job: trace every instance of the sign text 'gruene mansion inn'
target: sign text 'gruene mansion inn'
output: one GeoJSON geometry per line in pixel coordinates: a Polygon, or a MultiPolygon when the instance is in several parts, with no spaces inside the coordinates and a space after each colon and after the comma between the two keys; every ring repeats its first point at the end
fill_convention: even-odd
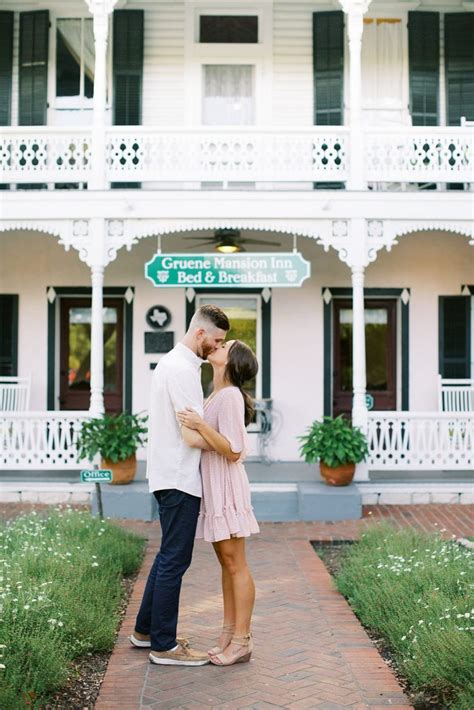
{"type": "MultiPolygon", "coordinates": [[[[259,408],[250,427],[253,460],[268,463],[268,481],[278,466],[300,463],[298,438],[314,419],[343,413],[368,434],[371,456],[356,472],[358,482],[377,474],[431,472],[427,480],[474,471],[474,154],[474,2],[467,0],[0,0],[0,468],[5,471],[79,469],[75,445],[81,422],[92,413],[147,410],[153,367],[183,336],[196,307],[211,302],[225,309],[233,326],[229,338],[241,338],[256,350],[261,368],[250,388],[259,408]]],[[[209,369],[203,366],[203,387],[209,392],[209,369]]]]}

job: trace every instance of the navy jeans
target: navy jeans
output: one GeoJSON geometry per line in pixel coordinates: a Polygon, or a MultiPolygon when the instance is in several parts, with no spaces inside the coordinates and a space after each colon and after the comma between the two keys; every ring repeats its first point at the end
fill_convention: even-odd
{"type": "Polygon", "coordinates": [[[150,634],[152,650],[165,651],[175,647],[180,593],[183,576],[191,562],[195,535],[201,499],[176,489],[165,489],[154,493],[158,503],[162,535],[161,546],[149,574],[135,627],[139,633],[150,634]]]}

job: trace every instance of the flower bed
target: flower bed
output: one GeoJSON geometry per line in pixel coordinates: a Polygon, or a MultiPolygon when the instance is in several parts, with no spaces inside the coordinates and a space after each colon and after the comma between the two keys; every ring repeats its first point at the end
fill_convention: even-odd
{"type": "Polygon", "coordinates": [[[474,580],[474,553],[452,541],[443,540],[439,535],[425,535],[410,529],[397,531],[385,524],[376,526],[363,534],[359,543],[349,549],[342,559],[342,568],[336,577],[338,589],[346,596],[355,612],[366,627],[382,635],[388,644],[399,670],[407,679],[413,692],[419,691],[424,697],[435,694],[439,703],[438,707],[471,710],[474,706],[474,655],[472,637],[474,626],[474,608],[472,592],[474,580]]]}
{"type": "Polygon", "coordinates": [[[108,522],[92,517],[89,513],[58,509],[45,518],[33,513],[16,519],[0,530],[0,696],[0,707],[4,710],[16,710],[20,707],[39,708],[60,688],[66,684],[71,673],[71,661],[84,655],[109,650],[113,647],[119,616],[123,575],[131,574],[140,566],[144,540],[108,522]]]}

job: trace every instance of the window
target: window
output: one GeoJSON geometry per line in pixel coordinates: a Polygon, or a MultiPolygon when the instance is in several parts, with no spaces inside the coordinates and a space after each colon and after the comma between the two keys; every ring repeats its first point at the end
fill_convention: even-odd
{"type": "Polygon", "coordinates": [[[17,371],[18,326],[18,295],[0,295],[0,375],[5,376],[17,376],[17,371]]]}
{"type": "MultiPolygon", "coordinates": [[[[262,398],[261,375],[261,319],[261,295],[228,295],[214,295],[210,296],[200,295],[196,296],[196,309],[205,304],[211,303],[223,309],[229,318],[231,325],[231,329],[228,333],[227,340],[239,339],[246,343],[255,353],[260,364],[260,371],[255,379],[246,384],[246,389],[253,398],[262,398]]],[[[202,378],[203,390],[206,397],[210,394],[212,387],[212,367],[205,363],[202,368],[202,378]]]]}
{"type": "Polygon", "coordinates": [[[250,125],[255,122],[254,69],[253,65],[221,64],[204,65],[202,121],[204,125],[250,125]]]}
{"type": "Polygon", "coordinates": [[[201,15],[199,26],[199,39],[200,43],[221,43],[225,44],[234,43],[258,43],[258,16],[230,15],[201,15]]]}
{"type": "Polygon", "coordinates": [[[470,378],[470,298],[463,296],[441,296],[439,302],[439,370],[442,377],[447,378],[470,378]]]}
{"type": "Polygon", "coordinates": [[[58,19],[56,26],[56,97],[77,97],[89,99],[93,98],[94,78],[94,65],[95,57],[93,27],[93,19],[58,19]]]}

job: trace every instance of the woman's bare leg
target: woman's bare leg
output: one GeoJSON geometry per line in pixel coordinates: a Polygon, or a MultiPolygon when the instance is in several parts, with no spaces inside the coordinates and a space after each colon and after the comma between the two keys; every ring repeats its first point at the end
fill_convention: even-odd
{"type": "Polygon", "coordinates": [[[213,543],[214,550],[221,566],[221,576],[223,597],[224,613],[223,625],[235,625],[235,603],[233,590],[232,579],[228,571],[224,565],[219,549],[219,543],[213,543]]]}
{"type": "Polygon", "coordinates": [[[231,538],[214,544],[217,554],[225,572],[226,583],[229,578],[232,589],[235,614],[235,636],[240,637],[249,633],[255,597],[255,586],[247,564],[245,552],[245,538],[231,538]]]}

